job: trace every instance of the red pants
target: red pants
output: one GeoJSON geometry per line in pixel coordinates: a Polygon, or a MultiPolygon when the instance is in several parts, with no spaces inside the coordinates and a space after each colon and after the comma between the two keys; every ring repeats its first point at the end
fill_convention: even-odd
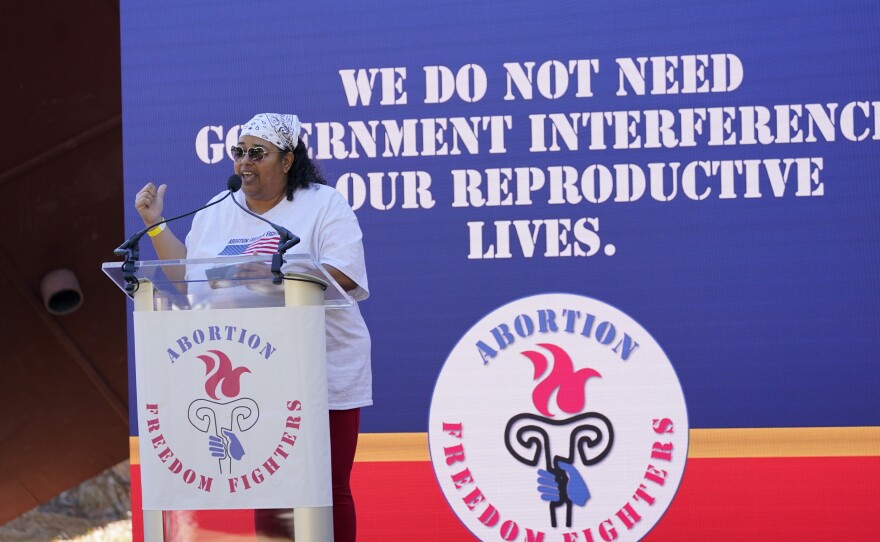
{"type": "MultiPolygon", "coordinates": [[[[329,415],[332,481],[334,542],[354,542],[356,538],[356,517],[354,503],[350,487],[350,477],[356,449],[359,429],[360,409],[330,410],[329,415]]],[[[282,516],[291,511],[283,509],[259,509],[254,511],[254,521],[256,533],[260,535],[292,539],[293,535],[291,528],[292,524],[282,516]]]]}

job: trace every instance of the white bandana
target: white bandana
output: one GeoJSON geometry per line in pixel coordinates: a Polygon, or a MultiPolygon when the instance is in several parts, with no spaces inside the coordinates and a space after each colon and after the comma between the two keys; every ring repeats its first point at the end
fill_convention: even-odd
{"type": "Polygon", "coordinates": [[[300,122],[297,116],[289,114],[263,113],[255,116],[241,128],[240,136],[251,135],[265,140],[284,150],[294,150],[297,145],[301,128],[300,122]]]}

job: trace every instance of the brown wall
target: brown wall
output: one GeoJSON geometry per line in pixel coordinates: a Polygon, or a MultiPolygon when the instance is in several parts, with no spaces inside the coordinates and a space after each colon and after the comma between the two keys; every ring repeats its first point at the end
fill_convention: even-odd
{"type": "Polygon", "coordinates": [[[118,5],[108,0],[88,0],[50,5],[26,4],[3,10],[4,31],[0,51],[0,101],[3,105],[4,167],[0,168],[0,300],[2,304],[0,385],[0,524],[128,457],[127,384],[124,295],[100,272],[101,262],[115,260],[112,250],[123,240],[122,151],[118,5]],[[39,286],[44,275],[55,268],[69,268],[77,274],[84,297],[80,309],[64,317],[51,315],[43,307],[39,286]]]}

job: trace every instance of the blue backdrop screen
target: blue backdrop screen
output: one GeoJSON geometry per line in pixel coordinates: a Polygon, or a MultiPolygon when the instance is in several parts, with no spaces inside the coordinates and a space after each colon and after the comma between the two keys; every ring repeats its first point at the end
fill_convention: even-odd
{"type": "MultiPolygon", "coordinates": [[[[682,383],[692,428],[879,425],[880,281],[880,43],[877,39],[880,5],[870,2],[735,3],[575,2],[391,2],[242,4],[228,1],[127,3],[121,5],[126,202],[148,181],[168,184],[166,216],[196,208],[222,189],[233,167],[226,150],[237,138],[237,127],[258,112],[295,113],[305,124],[304,137],[328,180],[350,200],[364,232],[371,296],[361,307],[373,337],[374,406],[365,410],[362,429],[368,432],[425,432],[433,385],[447,355],[468,328],[498,305],[540,292],[568,292],[594,297],[619,308],[644,325],[664,348],[682,383]]],[[[128,232],[142,226],[132,206],[125,208],[128,232]]]]}

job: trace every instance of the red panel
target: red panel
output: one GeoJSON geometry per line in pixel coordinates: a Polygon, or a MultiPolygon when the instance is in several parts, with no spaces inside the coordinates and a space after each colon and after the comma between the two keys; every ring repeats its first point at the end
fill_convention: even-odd
{"type": "Polygon", "coordinates": [[[140,469],[140,465],[132,463],[130,466],[130,479],[132,522],[132,542],[144,542],[143,531],[142,496],[140,469]]]}
{"type": "MultiPolygon", "coordinates": [[[[253,514],[251,510],[214,510],[210,511],[177,512],[166,513],[164,520],[166,525],[169,542],[185,541],[187,542],[216,541],[218,533],[237,535],[233,538],[223,537],[224,540],[236,540],[241,542],[255,540],[253,525],[253,514]]],[[[140,465],[131,465],[132,542],[143,542],[143,524],[140,465]]]]}
{"type": "MultiPolygon", "coordinates": [[[[877,497],[877,485],[880,480],[880,457],[848,457],[844,458],[790,458],[690,459],[677,496],[667,513],[645,540],[687,542],[761,540],[880,540],[880,501],[877,497]]],[[[474,539],[451,512],[436,483],[430,462],[407,463],[357,463],[353,475],[353,489],[357,501],[359,541],[406,540],[466,541],[474,539]]]]}
{"type": "Polygon", "coordinates": [[[470,541],[475,539],[452,512],[438,486],[430,462],[371,462],[373,463],[355,463],[352,475],[352,489],[357,510],[359,542],[401,540],[441,541],[445,542],[470,541]]]}
{"type": "MultiPolygon", "coordinates": [[[[880,540],[880,501],[877,497],[877,484],[880,480],[880,457],[846,457],[842,458],[790,458],[690,459],[677,496],[666,515],[645,540],[653,542],[718,542],[750,540],[844,540],[867,541],[880,540]]],[[[436,483],[430,463],[426,462],[355,463],[352,480],[358,513],[358,540],[362,542],[397,540],[470,541],[474,538],[452,513],[436,483]]],[[[198,525],[206,530],[245,534],[253,532],[249,511],[197,513],[198,525]]],[[[132,507],[140,508],[138,467],[132,467],[132,507]]],[[[133,516],[134,541],[138,541],[142,529],[137,512],[133,516]]]]}
{"type": "Polygon", "coordinates": [[[690,459],[678,494],[668,512],[648,538],[652,541],[686,541],[799,540],[880,540],[880,501],[877,497],[877,485],[880,480],[880,457],[840,457],[836,458],[757,458],[735,459],[690,459]]]}

